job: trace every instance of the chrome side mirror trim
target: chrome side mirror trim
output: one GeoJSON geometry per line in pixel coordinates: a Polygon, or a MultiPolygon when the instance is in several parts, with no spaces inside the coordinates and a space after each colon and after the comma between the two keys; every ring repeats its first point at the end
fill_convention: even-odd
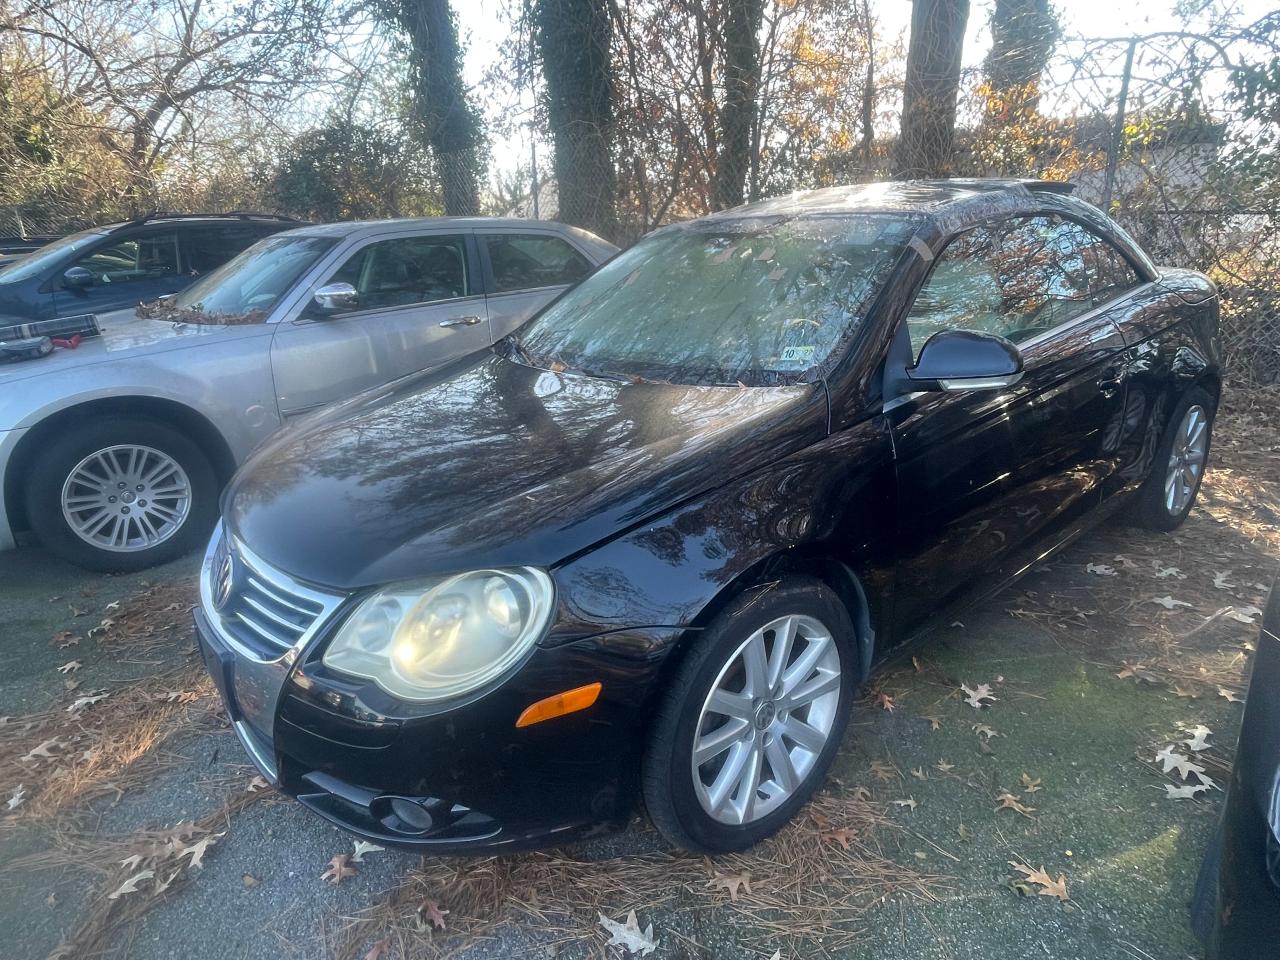
{"type": "Polygon", "coordinates": [[[314,292],[312,300],[316,308],[323,314],[332,314],[357,309],[359,305],[359,295],[354,286],[348,283],[331,283],[320,287],[314,292]]]}

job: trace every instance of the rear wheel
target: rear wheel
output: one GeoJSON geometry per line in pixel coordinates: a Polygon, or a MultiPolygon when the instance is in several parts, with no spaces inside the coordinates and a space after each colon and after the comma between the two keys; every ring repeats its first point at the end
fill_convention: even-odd
{"type": "Polygon", "coordinates": [[[75,564],[107,572],[124,572],[142,569],[184,554],[200,543],[216,517],[217,480],[209,459],[194,442],[167,424],[137,417],[82,423],[59,435],[34,459],[25,488],[28,521],[45,548],[75,564]]]}
{"type": "Polygon", "coordinates": [[[800,808],[826,776],[845,729],[858,669],[854,628],[840,600],[820,581],[798,576],[764,591],[751,591],[731,603],[693,643],[661,701],[642,771],[644,799],[653,822],[671,842],[691,851],[712,853],[744,849],[779,830],[800,808]]]}
{"type": "Polygon", "coordinates": [[[1139,493],[1136,520],[1140,525],[1157,530],[1170,531],[1181,525],[1193,506],[1207,468],[1215,406],[1212,396],[1200,388],[1192,388],[1174,409],[1156,454],[1151,473],[1139,493]]]}

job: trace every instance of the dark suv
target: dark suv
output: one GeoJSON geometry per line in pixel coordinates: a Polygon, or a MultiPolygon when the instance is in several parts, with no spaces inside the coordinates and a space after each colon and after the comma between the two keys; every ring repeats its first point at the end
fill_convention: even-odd
{"type": "Polygon", "coordinates": [[[187,215],[160,213],[121,223],[97,227],[72,234],[0,267],[0,322],[28,322],[88,313],[105,313],[178,292],[202,274],[211,271],[262,238],[302,224],[288,217],[251,214],[187,215]]]}

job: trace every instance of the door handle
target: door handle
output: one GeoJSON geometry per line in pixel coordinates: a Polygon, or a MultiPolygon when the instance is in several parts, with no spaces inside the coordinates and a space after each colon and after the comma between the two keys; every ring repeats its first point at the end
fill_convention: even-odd
{"type": "Polygon", "coordinates": [[[470,326],[478,324],[482,322],[481,317],[474,315],[464,315],[466,316],[452,317],[439,322],[439,327],[446,328],[461,326],[470,326]]]}
{"type": "Polygon", "coordinates": [[[1114,397],[1118,390],[1124,385],[1126,378],[1123,373],[1115,375],[1103,377],[1097,383],[1098,388],[1103,397],[1108,398],[1114,397]]]}

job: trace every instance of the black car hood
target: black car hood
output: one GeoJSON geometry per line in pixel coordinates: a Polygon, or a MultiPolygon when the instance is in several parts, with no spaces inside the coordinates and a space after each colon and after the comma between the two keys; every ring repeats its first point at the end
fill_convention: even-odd
{"type": "Polygon", "coordinates": [[[451,370],[414,376],[346,403],[285,434],[255,455],[237,475],[223,503],[227,527],[263,559],[301,580],[342,589],[476,568],[524,565],[550,566],[694,496],[820,439],[827,430],[826,396],[821,384],[747,388],[624,382],[538,369],[492,355],[451,370]]]}

